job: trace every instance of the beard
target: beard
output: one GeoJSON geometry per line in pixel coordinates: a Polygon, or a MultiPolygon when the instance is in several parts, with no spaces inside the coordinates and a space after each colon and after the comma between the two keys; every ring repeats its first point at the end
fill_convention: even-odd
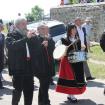
{"type": "Polygon", "coordinates": [[[26,37],[27,33],[27,28],[21,29],[17,28],[19,29],[16,29],[19,33],[25,37],[26,37]]]}

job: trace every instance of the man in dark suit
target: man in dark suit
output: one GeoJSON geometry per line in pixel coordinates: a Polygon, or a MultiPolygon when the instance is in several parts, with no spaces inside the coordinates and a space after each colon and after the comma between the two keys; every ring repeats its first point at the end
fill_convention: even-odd
{"type": "MultiPolygon", "coordinates": [[[[23,90],[24,98],[24,105],[32,105],[33,96],[34,84],[34,75],[32,67],[32,60],[33,56],[35,57],[34,61],[33,62],[36,62],[35,60],[38,60],[38,53],[41,53],[38,50],[38,41],[36,37],[35,36],[34,38],[32,33],[27,31],[27,21],[25,19],[21,18],[20,18],[15,21],[15,24],[16,28],[13,33],[8,33],[6,41],[6,45],[8,50],[8,59],[9,73],[12,77],[13,75],[13,86],[14,88],[12,96],[12,105],[18,105],[21,95],[21,94],[23,90]],[[36,46],[33,46],[34,45],[36,46]]],[[[36,63],[35,63],[34,68],[35,70],[36,68],[36,63]]]]}
{"type": "Polygon", "coordinates": [[[50,82],[53,75],[54,77],[55,73],[54,66],[53,51],[55,47],[55,44],[53,40],[52,41],[52,37],[51,39],[48,34],[49,34],[49,32],[48,25],[47,27],[44,23],[43,25],[38,26],[38,31],[39,35],[38,35],[40,43],[41,43],[42,51],[42,53],[39,59],[41,59],[40,63],[41,67],[39,70],[39,73],[35,75],[38,77],[40,84],[39,92],[38,97],[38,105],[50,105],[50,102],[48,93],[50,82]]]}
{"type": "Polygon", "coordinates": [[[4,89],[1,79],[2,75],[2,71],[4,66],[4,41],[5,39],[4,34],[1,33],[2,30],[3,32],[4,28],[2,23],[0,23],[0,89],[4,89]]]}

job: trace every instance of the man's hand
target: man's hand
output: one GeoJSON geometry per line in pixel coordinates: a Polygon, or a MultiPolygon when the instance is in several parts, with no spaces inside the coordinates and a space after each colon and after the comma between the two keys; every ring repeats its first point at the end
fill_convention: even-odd
{"type": "Polygon", "coordinates": [[[46,47],[48,47],[48,41],[43,41],[42,44],[43,45],[46,47]]]}
{"type": "Polygon", "coordinates": [[[31,30],[27,32],[27,37],[30,38],[36,35],[36,31],[35,30],[31,30]]]}

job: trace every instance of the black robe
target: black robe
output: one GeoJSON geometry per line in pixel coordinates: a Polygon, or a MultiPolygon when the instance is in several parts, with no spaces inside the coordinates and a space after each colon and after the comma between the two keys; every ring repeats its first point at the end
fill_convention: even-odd
{"type": "Polygon", "coordinates": [[[5,38],[3,34],[0,34],[0,71],[1,73],[4,66],[4,42],[5,38]]]}
{"type": "Polygon", "coordinates": [[[53,38],[47,38],[48,42],[48,47],[47,48],[42,45],[42,43],[45,39],[43,36],[42,38],[39,34],[38,38],[41,45],[41,52],[39,58],[40,62],[39,65],[39,70],[36,72],[35,73],[36,76],[41,77],[46,76],[50,76],[51,77],[55,75],[54,58],[53,60],[53,51],[55,47],[55,42],[51,39],[53,38]]]}
{"type": "MultiPolygon", "coordinates": [[[[35,70],[37,69],[37,65],[36,62],[38,61],[39,63],[38,59],[40,52],[40,46],[37,36],[34,37],[29,39],[28,38],[24,36],[20,33],[17,31],[15,31],[11,33],[8,33],[6,40],[6,46],[8,50],[8,62],[9,74],[12,75],[34,75],[35,70]],[[28,45],[30,56],[30,60],[28,57],[27,59],[26,42],[28,45]],[[36,59],[33,59],[34,58],[36,59]],[[33,68],[35,69],[32,69],[33,68]]],[[[39,68],[39,65],[38,66],[39,68]]]]}

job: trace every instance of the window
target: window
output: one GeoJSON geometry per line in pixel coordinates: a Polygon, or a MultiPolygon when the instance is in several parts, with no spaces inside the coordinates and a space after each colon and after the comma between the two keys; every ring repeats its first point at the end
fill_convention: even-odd
{"type": "Polygon", "coordinates": [[[59,24],[61,25],[57,25],[52,27],[50,27],[49,31],[51,32],[49,32],[51,36],[52,37],[64,34],[65,32],[66,34],[66,29],[64,25],[65,24],[59,24]]]}

